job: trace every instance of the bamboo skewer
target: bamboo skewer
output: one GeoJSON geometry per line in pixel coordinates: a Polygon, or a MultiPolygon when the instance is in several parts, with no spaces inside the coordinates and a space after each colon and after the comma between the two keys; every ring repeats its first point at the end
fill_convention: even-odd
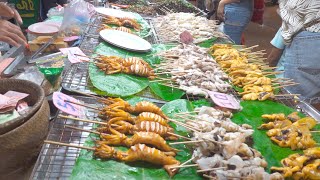
{"type": "Polygon", "coordinates": [[[73,92],[83,95],[90,97],[96,98],[104,101],[108,101],[106,98],[100,97],[90,94],[85,93],[78,91],[74,90],[73,92]]]}
{"type": "Polygon", "coordinates": [[[103,125],[110,125],[108,123],[97,121],[85,119],[76,118],[67,116],[59,115],[58,117],[60,118],[69,119],[77,121],[80,121],[85,122],[98,124],[103,125]]]}
{"type": "Polygon", "coordinates": [[[250,50],[259,46],[260,45],[256,45],[242,49],[238,50],[241,51],[250,50]]]}
{"type": "Polygon", "coordinates": [[[75,102],[67,100],[63,100],[66,102],[77,105],[85,107],[99,111],[101,111],[101,109],[91,106],[80,103],[75,102]]]}
{"type": "Polygon", "coordinates": [[[170,169],[182,168],[189,167],[198,167],[198,164],[191,164],[189,165],[181,165],[173,167],[170,167],[170,169]]]}
{"type": "Polygon", "coordinates": [[[97,131],[89,130],[88,130],[76,127],[67,125],[63,126],[71,129],[79,130],[80,131],[89,132],[95,134],[99,134],[97,135],[104,134],[97,131]]]}
{"type": "Polygon", "coordinates": [[[215,177],[204,174],[202,175],[205,177],[211,179],[218,179],[215,177]]]}
{"type": "Polygon", "coordinates": [[[275,95],[273,96],[278,97],[281,96],[279,97],[284,96],[300,96],[302,94],[280,94],[279,95],[275,95]]]}
{"type": "Polygon", "coordinates": [[[83,149],[94,151],[95,151],[95,148],[83,146],[81,146],[70,144],[58,142],[47,140],[45,140],[44,143],[51,144],[53,144],[63,146],[78,148],[83,149]]]}
{"type": "Polygon", "coordinates": [[[280,86],[276,86],[275,88],[281,88],[290,86],[299,85],[299,83],[294,83],[292,84],[288,84],[280,86]]]}
{"type": "Polygon", "coordinates": [[[197,172],[202,172],[213,171],[221,169],[227,169],[227,167],[219,167],[215,168],[207,169],[201,170],[197,170],[197,172]]]}
{"type": "Polygon", "coordinates": [[[183,138],[181,139],[192,140],[190,138],[176,134],[169,132],[167,132],[167,134],[178,137],[183,138]]]}
{"type": "Polygon", "coordinates": [[[178,125],[185,127],[185,128],[196,132],[201,131],[200,129],[193,127],[184,123],[180,122],[176,120],[171,119],[167,119],[172,122],[173,122],[178,125]]]}
{"type": "Polygon", "coordinates": [[[179,142],[169,143],[171,145],[186,144],[190,144],[193,143],[191,144],[195,143],[204,142],[204,140],[196,140],[194,141],[185,141],[179,142]]]}

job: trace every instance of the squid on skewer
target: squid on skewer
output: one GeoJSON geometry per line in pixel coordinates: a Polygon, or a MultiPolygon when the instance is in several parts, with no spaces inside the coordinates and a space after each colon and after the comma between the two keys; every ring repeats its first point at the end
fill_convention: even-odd
{"type": "MultiPolygon", "coordinates": [[[[107,123],[111,124],[110,125],[110,126],[114,126],[114,129],[119,132],[125,134],[133,134],[136,132],[153,132],[160,135],[162,137],[169,140],[176,140],[179,139],[175,136],[171,135],[174,131],[173,128],[165,126],[162,125],[157,122],[147,121],[142,121],[134,125],[128,122],[119,120],[117,119],[113,119],[107,123]]],[[[110,133],[110,128],[105,126],[97,128],[98,131],[102,133],[110,133]]]]}
{"type": "MultiPolygon", "coordinates": [[[[141,122],[144,121],[156,122],[163,126],[170,127],[167,120],[156,114],[148,112],[144,112],[140,114],[136,117],[131,117],[129,113],[123,111],[123,115],[115,116],[108,121],[113,123],[117,121],[126,121],[131,123],[132,124],[136,124],[141,122]]],[[[110,112],[107,113],[110,114],[110,112]]],[[[118,111],[117,114],[119,114],[118,111]]]]}
{"type": "Polygon", "coordinates": [[[120,145],[128,147],[138,144],[145,144],[153,146],[162,151],[166,152],[166,156],[167,155],[175,156],[178,151],[178,150],[173,148],[169,146],[163,138],[158,134],[151,132],[135,132],[132,137],[128,137],[124,134],[120,133],[112,128],[110,128],[110,133],[112,134],[102,134],[100,135],[102,139],[103,139],[105,144],[110,145],[115,145],[119,146],[120,145]]]}
{"type": "Polygon", "coordinates": [[[103,143],[98,144],[94,153],[94,155],[100,158],[105,159],[114,159],[119,160],[124,162],[128,162],[143,161],[153,163],[151,164],[163,165],[164,168],[171,177],[175,175],[177,173],[178,169],[170,169],[173,167],[177,166],[181,163],[173,157],[172,156],[168,156],[160,150],[146,146],[145,144],[137,144],[133,146],[131,146],[129,150],[125,152],[116,150],[112,147],[108,146],[102,142],[103,143]]]}
{"type": "Polygon", "coordinates": [[[111,110],[121,110],[125,111],[129,113],[138,115],[144,112],[150,112],[158,115],[165,119],[169,119],[168,118],[162,111],[159,107],[152,103],[147,101],[142,101],[138,102],[135,106],[132,106],[127,102],[120,98],[116,98],[114,99],[108,98],[107,100],[103,101],[102,102],[107,105],[108,105],[105,109],[104,107],[104,111],[111,110]]]}
{"type": "Polygon", "coordinates": [[[137,31],[139,31],[141,29],[141,25],[135,20],[130,18],[118,18],[110,16],[105,17],[107,18],[103,18],[103,21],[104,23],[118,26],[123,26],[135,29],[137,31]]]}

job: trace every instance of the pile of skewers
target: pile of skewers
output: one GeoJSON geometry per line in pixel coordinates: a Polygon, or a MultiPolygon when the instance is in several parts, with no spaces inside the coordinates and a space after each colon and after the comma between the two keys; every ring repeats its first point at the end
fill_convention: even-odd
{"type": "Polygon", "coordinates": [[[100,55],[94,58],[94,64],[101,70],[108,74],[122,73],[135,75],[152,79],[156,78],[155,77],[153,70],[149,64],[141,58],[135,57],[124,58],[116,56],[104,56],[100,55]]]}
{"type": "MultiPolygon", "coordinates": [[[[239,50],[235,48],[229,44],[214,44],[210,49],[210,54],[214,57],[216,61],[228,74],[231,80],[233,85],[243,88],[243,92],[239,93],[242,97],[243,100],[256,100],[263,101],[267,99],[271,99],[275,98],[274,91],[276,88],[280,88],[288,86],[296,85],[297,83],[292,82],[292,80],[283,78],[276,78],[272,79],[268,76],[278,74],[283,72],[274,72],[269,71],[276,68],[272,67],[268,67],[263,61],[264,58],[262,57],[265,53],[262,51],[251,52],[251,49],[256,47],[243,48],[239,50]]],[[[291,94],[286,95],[289,96],[295,96],[297,95],[291,94]]],[[[286,96],[285,94],[280,96],[286,96]]]]}
{"type": "Polygon", "coordinates": [[[320,147],[310,148],[303,151],[303,154],[298,154],[298,153],[290,155],[290,156],[280,161],[283,167],[271,167],[271,171],[275,172],[279,172],[286,178],[292,178],[296,180],[307,179],[314,179],[312,180],[320,179],[320,150],[320,147]]]}
{"type": "Polygon", "coordinates": [[[258,129],[268,129],[267,134],[271,139],[271,140],[277,144],[281,147],[289,147],[293,150],[310,148],[315,146],[316,142],[312,138],[312,131],[309,131],[316,126],[317,122],[316,120],[310,117],[300,118],[297,112],[292,113],[287,116],[286,117],[283,113],[279,114],[266,114],[261,117],[271,122],[263,124],[258,129]]]}
{"type": "Polygon", "coordinates": [[[156,69],[157,73],[155,73],[159,78],[153,82],[158,82],[164,85],[184,90],[189,94],[200,95],[208,97],[208,91],[222,92],[226,92],[232,87],[227,83],[228,77],[221,69],[218,64],[214,62],[207,52],[207,49],[194,45],[181,44],[169,50],[162,52],[157,55],[163,59],[156,69]],[[165,75],[167,77],[162,77],[165,75]]]}
{"type": "Polygon", "coordinates": [[[249,141],[253,131],[249,125],[244,124],[240,126],[232,122],[229,118],[233,115],[229,112],[225,112],[209,107],[204,106],[195,110],[198,115],[194,115],[194,112],[177,114],[177,116],[185,120],[186,125],[193,127],[195,129],[199,129],[193,131],[193,137],[191,141],[170,143],[171,145],[180,144],[190,144],[194,147],[193,158],[177,167],[181,168],[194,166],[199,168],[198,173],[203,173],[203,176],[212,179],[279,179],[283,179],[279,173],[269,174],[263,169],[267,167],[267,163],[258,151],[248,146],[247,141],[249,141]],[[195,164],[186,164],[192,160],[195,164]]]}
{"type": "Polygon", "coordinates": [[[170,13],[169,15],[163,16],[158,17],[153,20],[157,33],[161,42],[179,42],[179,36],[182,32],[187,31],[191,33],[194,39],[194,43],[198,43],[212,38],[213,37],[225,37],[224,33],[219,32],[217,23],[212,20],[207,20],[205,17],[195,16],[195,14],[189,13],[170,13]]]}
{"type": "MultiPolygon", "coordinates": [[[[152,163],[158,165],[162,165],[171,177],[175,175],[178,171],[175,167],[179,166],[180,162],[174,158],[178,151],[167,144],[165,139],[170,140],[177,140],[179,137],[190,140],[189,138],[175,134],[173,128],[169,126],[168,122],[170,121],[179,124],[179,121],[170,119],[154,104],[146,101],[142,101],[133,106],[132,106],[127,102],[119,98],[101,98],[101,102],[106,105],[102,108],[98,108],[75,102],[67,101],[70,103],[79,105],[99,111],[99,117],[105,122],[75,118],[67,116],[59,116],[61,118],[98,124],[101,125],[94,130],[85,130],[70,126],[66,126],[66,127],[96,134],[100,136],[100,140],[96,140],[96,147],[80,147],[85,149],[94,151],[95,156],[102,159],[114,159],[125,162],[143,161],[152,163]],[[124,146],[130,148],[126,152],[117,150],[111,146],[124,146]],[[127,135],[133,135],[130,137],[127,135]]],[[[70,146],[71,145],[56,142],[46,141],[48,143],[70,146]]]]}

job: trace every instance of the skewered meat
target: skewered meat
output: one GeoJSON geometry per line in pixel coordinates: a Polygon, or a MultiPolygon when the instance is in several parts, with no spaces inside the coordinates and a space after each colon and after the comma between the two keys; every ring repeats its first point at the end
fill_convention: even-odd
{"type": "Polygon", "coordinates": [[[300,119],[299,114],[298,116],[298,112],[294,112],[290,114],[286,117],[289,119],[289,120],[294,122],[300,119]]]}
{"type": "Polygon", "coordinates": [[[144,63],[142,63],[135,61],[135,64],[133,64],[129,61],[119,57],[111,56],[107,56],[102,59],[100,58],[98,63],[96,63],[97,67],[102,70],[107,74],[123,73],[136,75],[144,77],[147,77],[154,80],[155,76],[153,71],[149,66],[144,63]]]}
{"type": "Polygon", "coordinates": [[[151,132],[135,132],[131,138],[127,137],[127,136],[116,131],[111,128],[110,127],[111,134],[101,134],[101,138],[103,139],[105,144],[110,145],[121,145],[129,147],[138,144],[147,144],[155,147],[162,151],[169,152],[174,156],[176,154],[177,150],[169,146],[163,138],[159,135],[155,133],[151,132]]]}
{"type": "Polygon", "coordinates": [[[286,118],[285,114],[281,113],[279,114],[266,114],[262,115],[262,118],[269,120],[267,121],[271,121],[280,120],[281,121],[286,119],[286,118]]]}
{"type": "Polygon", "coordinates": [[[136,132],[153,132],[158,134],[161,136],[171,140],[177,140],[177,137],[175,136],[170,135],[170,133],[173,133],[173,129],[169,127],[165,126],[162,125],[156,122],[148,121],[142,121],[134,125],[131,124],[124,121],[120,121],[117,120],[113,121],[109,121],[110,125],[115,124],[113,125],[117,125],[114,129],[122,133],[127,134],[133,134],[136,132]]]}
{"type": "Polygon", "coordinates": [[[127,102],[120,98],[109,98],[106,100],[102,102],[107,105],[109,105],[105,108],[103,109],[108,110],[122,110],[136,115],[140,114],[144,112],[150,112],[158,115],[166,119],[168,118],[162,111],[159,107],[152,103],[147,101],[142,101],[138,102],[135,106],[132,106],[127,102]]]}
{"type": "Polygon", "coordinates": [[[107,24],[115,25],[119,26],[123,26],[135,29],[137,31],[139,31],[141,28],[141,26],[136,20],[128,18],[118,18],[110,16],[106,16],[108,17],[103,18],[103,22],[107,24]]]}
{"type": "Polygon", "coordinates": [[[96,156],[103,159],[111,159],[111,158],[126,162],[144,161],[147,162],[159,165],[163,165],[164,169],[166,170],[171,177],[175,175],[179,169],[175,169],[171,170],[170,168],[176,166],[180,164],[181,163],[171,156],[167,156],[166,154],[161,151],[154,148],[151,148],[143,144],[137,144],[133,146],[131,146],[129,150],[125,152],[116,150],[112,147],[106,145],[106,144],[102,143],[98,144],[98,145],[95,152],[94,151],[95,156],[96,156]]]}
{"type": "Polygon", "coordinates": [[[215,21],[205,19],[205,17],[195,16],[195,14],[189,13],[171,13],[164,16],[158,17],[153,20],[157,33],[162,42],[179,42],[179,35],[186,30],[191,33],[196,43],[209,39],[213,37],[226,37],[218,31],[218,27],[215,21]]]}
{"type": "Polygon", "coordinates": [[[267,130],[272,129],[281,129],[288,126],[292,125],[292,122],[288,120],[280,120],[282,121],[277,120],[275,121],[264,124],[263,124],[257,128],[259,129],[263,129],[267,130]]]}

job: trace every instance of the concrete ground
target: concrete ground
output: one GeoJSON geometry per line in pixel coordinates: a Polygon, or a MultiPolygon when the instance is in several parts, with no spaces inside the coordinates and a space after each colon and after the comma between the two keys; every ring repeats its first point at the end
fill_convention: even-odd
{"type": "Polygon", "coordinates": [[[278,30],[281,25],[281,20],[278,14],[277,15],[277,10],[278,6],[274,6],[269,4],[266,4],[264,15],[264,21],[263,25],[256,24],[251,22],[247,28],[244,35],[245,37],[245,43],[247,46],[258,45],[260,47],[256,49],[264,50],[263,49],[267,50],[267,53],[269,53],[271,48],[271,46],[270,42],[278,30]]]}

